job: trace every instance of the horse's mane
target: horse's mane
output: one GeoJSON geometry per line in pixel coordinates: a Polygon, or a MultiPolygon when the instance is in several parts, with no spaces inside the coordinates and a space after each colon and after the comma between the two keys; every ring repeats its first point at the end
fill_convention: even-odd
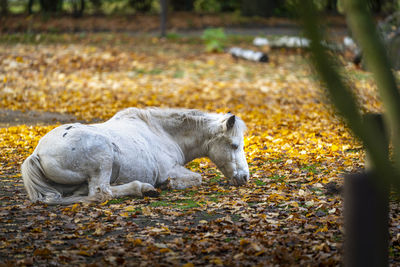
{"type": "MultiPolygon", "coordinates": [[[[217,134],[221,129],[221,124],[225,123],[232,115],[232,114],[207,113],[196,109],[173,109],[151,108],[142,109],[136,108],[129,108],[122,110],[114,115],[113,119],[118,119],[129,118],[142,120],[152,128],[156,130],[161,130],[160,127],[167,129],[174,129],[178,128],[192,130],[198,130],[206,128],[210,134],[217,134]]],[[[229,133],[230,135],[235,136],[244,132],[246,128],[245,123],[237,116],[235,123],[229,133]]]]}

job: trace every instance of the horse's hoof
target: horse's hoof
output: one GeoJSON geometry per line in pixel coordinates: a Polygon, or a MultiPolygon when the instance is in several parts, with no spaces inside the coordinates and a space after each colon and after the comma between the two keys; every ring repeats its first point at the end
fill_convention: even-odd
{"type": "Polygon", "coordinates": [[[162,183],[157,184],[156,187],[157,188],[161,189],[162,190],[169,190],[171,189],[170,182],[170,178],[169,178],[162,183]]]}
{"type": "Polygon", "coordinates": [[[157,197],[161,194],[156,190],[150,190],[145,192],[144,191],[143,196],[148,197],[157,197]]]}

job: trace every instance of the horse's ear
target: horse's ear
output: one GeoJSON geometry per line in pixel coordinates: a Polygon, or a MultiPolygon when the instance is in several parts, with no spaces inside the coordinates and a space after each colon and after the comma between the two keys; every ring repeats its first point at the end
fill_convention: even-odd
{"type": "Polygon", "coordinates": [[[236,119],[235,115],[231,115],[233,116],[230,116],[226,123],[227,130],[228,130],[232,129],[235,123],[236,119]]]}

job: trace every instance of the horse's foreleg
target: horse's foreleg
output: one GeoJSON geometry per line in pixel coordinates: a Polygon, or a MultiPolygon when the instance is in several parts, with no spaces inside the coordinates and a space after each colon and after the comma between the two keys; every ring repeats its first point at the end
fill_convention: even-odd
{"type": "Polygon", "coordinates": [[[196,186],[200,186],[202,181],[202,178],[200,174],[191,171],[182,166],[177,165],[168,173],[169,181],[169,186],[173,189],[183,189],[196,186]]]}
{"type": "Polygon", "coordinates": [[[146,196],[155,197],[159,195],[158,191],[150,184],[141,182],[139,181],[135,181],[124,184],[115,186],[111,186],[112,194],[115,197],[132,196],[141,197],[146,196]]]}

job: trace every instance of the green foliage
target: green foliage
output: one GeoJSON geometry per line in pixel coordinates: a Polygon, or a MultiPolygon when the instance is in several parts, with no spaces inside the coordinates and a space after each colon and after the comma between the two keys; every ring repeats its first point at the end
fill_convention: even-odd
{"type": "Polygon", "coordinates": [[[205,46],[205,50],[208,52],[223,52],[225,44],[225,42],[227,38],[223,28],[210,28],[203,31],[202,38],[204,40],[205,46]]]}
{"type": "MultiPolygon", "coordinates": [[[[300,0],[286,0],[284,5],[290,14],[297,14],[299,6],[305,5],[304,4],[304,2],[300,0]]],[[[328,0],[312,0],[312,2],[315,7],[318,11],[321,11],[326,9],[328,5],[328,0]]]]}
{"type": "Polygon", "coordinates": [[[135,9],[136,10],[140,12],[147,12],[151,10],[153,0],[129,0],[129,5],[135,9]]]}
{"type": "Polygon", "coordinates": [[[215,0],[198,0],[194,2],[194,7],[195,11],[202,12],[209,12],[216,13],[221,11],[221,1],[215,0]]]}

